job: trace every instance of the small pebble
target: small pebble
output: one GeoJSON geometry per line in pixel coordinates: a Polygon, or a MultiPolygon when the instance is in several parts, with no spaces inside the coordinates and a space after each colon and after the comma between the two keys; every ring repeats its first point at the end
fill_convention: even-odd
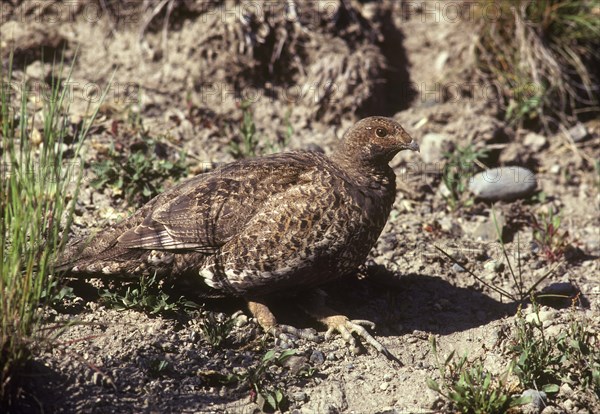
{"type": "Polygon", "coordinates": [[[236,327],[241,327],[245,326],[248,322],[248,316],[244,314],[241,314],[235,318],[235,322],[234,323],[236,327]]]}
{"type": "Polygon", "coordinates": [[[379,387],[381,389],[379,390],[385,391],[389,387],[389,383],[387,382],[382,382],[379,387]]]}
{"type": "Polygon", "coordinates": [[[585,140],[588,136],[588,132],[586,128],[582,123],[578,122],[577,124],[568,130],[569,134],[572,138],[574,142],[580,142],[585,140]]]}
{"type": "Polygon", "coordinates": [[[539,325],[541,323],[545,327],[549,325],[556,317],[556,311],[552,310],[542,310],[537,313],[532,313],[528,314],[525,318],[528,323],[539,325]]]}
{"type": "Polygon", "coordinates": [[[464,272],[467,270],[462,266],[457,263],[454,263],[452,267],[452,270],[459,273],[464,272]]]}
{"type": "MultiPolygon", "coordinates": [[[[309,358],[310,363],[317,365],[320,365],[324,363],[325,359],[325,355],[320,351],[317,350],[313,351],[309,358]]],[[[328,356],[329,358],[329,355],[333,355],[331,352],[328,356]]]]}
{"type": "Polygon", "coordinates": [[[569,398],[573,393],[574,392],[570,385],[567,383],[563,383],[560,387],[559,391],[558,396],[565,398],[569,398]]]}
{"type": "Polygon", "coordinates": [[[307,396],[305,392],[301,391],[299,391],[292,394],[292,397],[295,401],[302,402],[306,401],[307,396]]]}
{"type": "Polygon", "coordinates": [[[567,399],[562,403],[562,407],[569,413],[574,412],[575,405],[573,401],[569,399],[567,399]]]}
{"type": "Polygon", "coordinates": [[[521,395],[521,397],[530,398],[531,400],[524,409],[523,411],[530,414],[540,413],[547,404],[547,396],[545,392],[541,391],[541,392],[534,389],[526,389],[521,395]]]}
{"type": "Polygon", "coordinates": [[[525,137],[523,141],[523,144],[528,147],[534,152],[537,152],[544,148],[547,144],[547,138],[542,135],[533,132],[529,132],[525,137]]]}
{"type": "Polygon", "coordinates": [[[484,269],[492,271],[498,273],[504,270],[505,266],[503,262],[494,260],[491,260],[484,264],[484,269]]]}

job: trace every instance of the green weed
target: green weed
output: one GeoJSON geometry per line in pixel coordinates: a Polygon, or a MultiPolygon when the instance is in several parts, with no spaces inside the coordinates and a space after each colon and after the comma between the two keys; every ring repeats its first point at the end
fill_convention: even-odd
{"type": "Polygon", "coordinates": [[[286,148],[294,132],[290,119],[291,111],[287,110],[284,120],[285,129],[278,140],[269,142],[259,139],[253,113],[250,102],[245,101],[241,103],[242,119],[239,129],[239,135],[242,139],[229,142],[229,152],[237,159],[250,158],[262,155],[279,152],[286,148]]]}
{"type": "Polygon", "coordinates": [[[148,372],[151,377],[155,378],[159,378],[169,374],[171,369],[169,362],[163,359],[158,359],[158,358],[151,361],[148,368],[148,372]]]}
{"type": "MultiPolygon", "coordinates": [[[[54,288],[60,284],[53,269],[53,263],[65,244],[82,175],[80,149],[97,114],[97,108],[85,121],[81,129],[73,137],[69,122],[68,86],[72,70],[72,66],[65,78],[63,63],[53,65],[49,94],[39,97],[43,107],[40,115],[29,103],[35,101],[28,88],[27,81],[20,83],[22,89],[17,93],[9,87],[18,81],[13,79],[11,52],[6,74],[0,65],[1,88],[0,93],[0,296],[0,397],[0,405],[10,406],[10,386],[16,372],[31,356],[31,350],[37,340],[43,340],[44,333],[40,330],[41,314],[38,309],[56,295],[54,288]]],[[[104,102],[105,90],[100,101],[104,102]]]]}
{"type": "Polygon", "coordinates": [[[156,139],[148,137],[143,134],[139,145],[135,145],[129,153],[116,151],[113,144],[109,149],[107,158],[92,165],[95,177],[90,184],[97,189],[109,187],[117,194],[123,194],[128,202],[134,204],[143,204],[163,191],[163,185],[165,181],[187,175],[184,152],[175,162],[157,154],[164,152],[159,149],[161,144],[156,139]]]}
{"type": "Polygon", "coordinates": [[[600,398],[600,339],[597,331],[590,329],[587,322],[573,318],[568,329],[555,336],[548,336],[539,317],[539,306],[534,302],[534,311],[537,317],[528,322],[519,309],[515,322],[515,334],[510,349],[516,359],[515,373],[524,387],[537,388],[549,393],[557,393],[562,383],[567,383],[571,385],[578,385],[585,389],[591,389],[600,398]]]}
{"type": "Polygon", "coordinates": [[[533,238],[539,249],[540,254],[544,256],[549,262],[555,262],[559,260],[564,256],[565,250],[568,246],[568,232],[560,229],[561,221],[560,214],[555,214],[552,207],[548,207],[548,213],[543,212],[537,216],[531,215],[531,223],[533,231],[533,238]]]}
{"type": "Polygon", "coordinates": [[[259,141],[256,135],[256,126],[251,108],[251,103],[246,101],[241,103],[242,117],[242,121],[239,130],[241,137],[241,142],[231,141],[230,144],[230,153],[236,158],[242,158],[255,157],[257,154],[257,150],[259,143],[259,141]]]}
{"type": "Polygon", "coordinates": [[[472,196],[468,194],[468,186],[469,180],[473,174],[476,161],[480,158],[485,156],[486,150],[476,150],[471,143],[464,147],[460,147],[453,151],[445,154],[446,160],[444,166],[442,178],[445,185],[450,194],[444,197],[450,209],[455,210],[461,207],[467,207],[473,204],[474,200],[472,196]]]}
{"type": "Polygon", "coordinates": [[[263,411],[272,411],[277,410],[284,411],[287,409],[288,401],[285,395],[281,389],[272,385],[273,380],[273,376],[270,371],[271,366],[282,367],[286,360],[297,353],[295,350],[286,350],[279,353],[274,350],[269,350],[263,357],[258,365],[248,372],[246,379],[250,384],[253,391],[253,396],[263,411]]]}
{"type": "Polygon", "coordinates": [[[100,300],[108,307],[118,310],[134,310],[142,312],[146,312],[152,315],[176,312],[185,312],[200,308],[195,302],[189,301],[182,296],[174,300],[168,294],[161,290],[155,274],[153,277],[147,278],[142,277],[137,285],[126,287],[125,291],[110,291],[105,289],[100,292],[100,300]]]}
{"type": "Polygon", "coordinates": [[[512,363],[508,368],[506,372],[500,375],[494,375],[487,371],[480,360],[473,363],[469,362],[466,355],[457,359],[453,350],[443,362],[440,361],[435,338],[431,335],[430,342],[440,377],[440,383],[430,378],[427,381],[428,387],[437,392],[450,402],[453,408],[459,412],[470,414],[486,414],[505,413],[509,408],[524,404],[528,401],[520,397],[514,397],[514,391],[510,385],[508,379],[513,369],[512,363]]]}
{"type": "Polygon", "coordinates": [[[227,317],[223,314],[217,314],[213,312],[207,312],[202,319],[201,326],[202,331],[205,338],[212,346],[216,348],[220,347],[227,338],[233,327],[236,320],[232,317],[227,317]]]}

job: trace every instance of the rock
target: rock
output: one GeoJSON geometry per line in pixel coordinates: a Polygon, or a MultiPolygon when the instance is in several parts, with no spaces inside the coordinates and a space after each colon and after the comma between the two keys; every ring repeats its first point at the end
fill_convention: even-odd
{"type": "Polygon", "coordinates": [[[538,391],[534,389],[526,389],[521,395],[521,397],[532,399],[527,405],[521,407],[523,413],[530,414],[536,414],[541,413],[542,409],[546,406],[547,402],[547,397],[546,393],[542,391],[538,391]]]}
{"type": "Polygon", "coordinates": [[[236,327],[242,327],[248,324],[248,316],[244,314],[240,314],[235,318],[235,322],[234,323],[236,327]]]}
{"type": "Polygon", "coordinates": [[[309,360],[312,364],[317,365],[322,365],[325,360],[325,356],[322,351],[314,350],[310,356],[309,360]]]}
{"type": "Polygon", "coordinates": [[[427,133],[422,139],[420,146],[420,152],[423,162],[428,163],[432,163],[441,162],[444,158],[444,152],[446,151],[446,147],[449,145],[450,141],[449,137],[443,134],[433,133],[427,133]]]}
{"type": "Polygon", "coordinates": [[[306,356],[296,355],[292,355],[284,362],[284,366],[289,367],[289,372],[293,375],[298,375],[301,371],[307,367],[308,358],[306,356]]]}
{"type": "MultiPolygon", "coordinates": [[[[36,61],[26,67],[26,74],[29,78],[39,80],[43,80],[47,78],[51,74],[52,68],[50,64],[44,64],[40,61],[36,61]]],[[[41,84],[37,86],[42,86],[41,84]]]]}
{"type": "Polygon", "coordinates": [[[462,266],[457,263],[454,263],[452,266],[452,270],[458,273],[466,272],[466,269],[462,266]]]}
{"type": "Polygon", "coordinates": [[[303,402],[306,401],[307,397],[307,395],[306,393],[302,391],[299,391],[292,394],[293,401],[294,400],[299,402],[303,402]]]}
{"type": "Polygon", "coordinates": [[[504,268],[504,263],[494,260],[490,260],[484,264],[484,269],[498,273],[505,269],[504,268]]]}
{"type": "Polygon", "coordinates": [[[536,158],[537,154],[521,142],[510,142],[501,152],[498,160],[499,164],[506,165],[514,165],[531,166],[536,165],[537,161],[536,158]]]}
{"type": "Polygon", "coordinates": [[[30,135],[30,140],[32,145],[37,147],[38,146],[43,142],[43,138],[41,133],[40,132],[37,128],[33,128],[30,135]]]}
{"type": "Polygon", "coordinates": [[[535,174],[528,169],[521,167],[511,166],[507,167],[494,168],[477,174],[471,178],[469,185],[469,189],[473,194],[477,198],[488,201],[495,201],[499,200],[508,201],[526,197],[532,194],[537,187],[537,180],[535,174]]]}
{"type": "Polygon", "coordinates": [[[571,386],[567,383],[563,383],[560,387],[558,395],[559,396],[562,398],[568,398],[572,396],[574,391],[573,390],[571,386]]]}
{"type": "Polygon", "coordinates": [[[579,142],[583,141],[589,136],[588,132],[586,128],[582,123],[578,122],[575,126],[571,127],[568,131],[569,135],[570,135],[574,142],[579,142]]]}
{"type": "Polygon", "coordinates": [[[525,316],[525,319],[528,323],[538,325],[541,323],[544,327],[548,326],[556,317],[556,310],[541,310],[537,313],[531,313],[525,316]]]}
{"type": "Polygon", "coordinates": [[[570,399],[568,399],[563,402],[562,406],[566,411],[570,413],[574,412],[575,406],[574,402],[570,399]]]}
{"type": "Polygon", "coordinates": [[[525,137],[523,142],[525,146],[529,147],[532,151],[537,152],[544,148],[547,144],[547,138],[542,135],[533,132],[529,132],[525,137]]]}
{"type": "Polygon", "coordinates": [[[449,56],[449,52],[445,50],[440,53],[435,60],[435,64],[434,65],[436,72],[440,73],[440,75],[443,71],[448,60],[449,56]]]}
{"type": "Polygon", "coordinates": [[[489,271],[483,275],[483,279],[484,279],[491,282],[492,281],[497,278],[497,273],[492,271],[489,271]]]}
{"type": "Polygon", "coordinates": [[[444,182],[441,182],[437,192],[439,196],[440,196],[443,198],[447,198],[451,196],[452,194],[444,182]]]}
{"type": "Polygon", "coordinates": [[[550,406],[552,405],[546,407],[542,410],[541,414],[565,414],[565,412],[559,408],[554,406],[550,406]]]}
{"type": "Polygon", "coordinates": [[[388,389],[389,385],[389,383],[387,382],[382,382],[379,387],[380,390],[384,391],[388,389]]]}
{"type": "Polygon", "coordinates": [[[446,216],[446,217],[441,218],[438,222],[442,231],[449,233],[451,233],[454,235],[460,235],[462,234],[462,230],[460,226],[456,223],[456,219],[454,217],[450,217],[446,216]]]}

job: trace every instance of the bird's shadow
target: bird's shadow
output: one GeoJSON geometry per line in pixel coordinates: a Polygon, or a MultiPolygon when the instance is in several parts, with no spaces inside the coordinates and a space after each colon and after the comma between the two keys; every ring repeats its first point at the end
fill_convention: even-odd
{"type": "MultiPolygon", "coordinates": [[[[391,336],[420,331],[444,335],[462,331],[490,323],[505,316],[515,314],[519,302],[502,302],[474,289],[457,287],[439,277],[426,275],[412,274],[400,277],[390,272],[378,270],[377,276],[360,279],[353,277],[338,280],[322,287],[327,295],[327,305],[352,319],[366,319],[376,323],[378,335],[391,336]]],[[[315,326],[289,299],[273,301],[271,309],[275,312],[280,322],[300,327],[315,326]]]]}

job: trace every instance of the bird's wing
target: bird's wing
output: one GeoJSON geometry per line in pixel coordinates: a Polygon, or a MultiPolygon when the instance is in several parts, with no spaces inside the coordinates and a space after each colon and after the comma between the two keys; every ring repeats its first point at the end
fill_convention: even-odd
{"type": "Polygon", "coordinates": [[[119,247],[160,250],[191,250],[211,252],[224,244],[246,224],[267,200],[295,185],[302,179],[303,173],[315,167],[300,157],[306,154],[287,155],[273,156],[231,164],[195,178],[181,184],[173,191],[161,194],[162,201],[156,203],[151,211],[139,225],[123,233],[117,240],[119,247]]]}

